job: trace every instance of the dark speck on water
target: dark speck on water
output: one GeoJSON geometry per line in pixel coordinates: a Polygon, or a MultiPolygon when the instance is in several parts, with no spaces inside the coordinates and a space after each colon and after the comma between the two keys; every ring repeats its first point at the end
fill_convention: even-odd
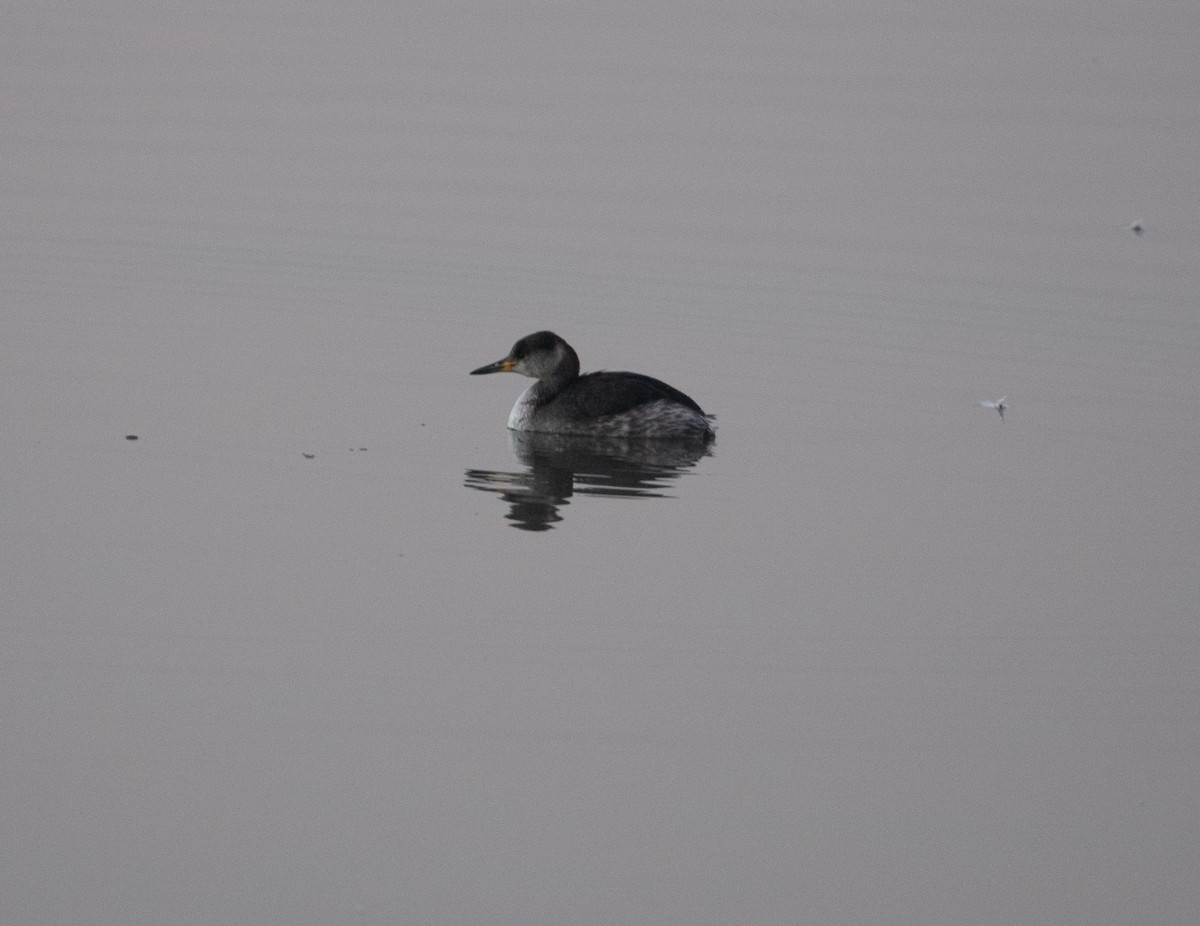
{"type": "Polygon", "coordinates": [[[139,439],[138,434],[127,434],[124,438],[128,441],[135,441],[139,439]]]}

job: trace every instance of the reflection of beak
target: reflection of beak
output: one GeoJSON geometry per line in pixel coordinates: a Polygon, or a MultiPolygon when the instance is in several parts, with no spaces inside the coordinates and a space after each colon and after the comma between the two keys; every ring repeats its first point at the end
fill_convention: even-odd
{"type": "Polygon", "coordinates": [[[509,372],[513,370],[514,362],[511,358],[506,358],[471,371],[471,375],[489,374],[499,372],[509,372]]]}

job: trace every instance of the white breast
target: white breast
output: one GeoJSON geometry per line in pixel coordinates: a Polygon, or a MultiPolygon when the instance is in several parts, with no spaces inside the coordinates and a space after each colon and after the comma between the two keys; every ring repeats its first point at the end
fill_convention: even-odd
{"type": "Polygon", "coordinates": [[[507,425],[509,429],[523,431],[532,430],[532,421],[537,405],[537,388],[540,383],[534,383],[522,393],[511,410],[507,425]]]}

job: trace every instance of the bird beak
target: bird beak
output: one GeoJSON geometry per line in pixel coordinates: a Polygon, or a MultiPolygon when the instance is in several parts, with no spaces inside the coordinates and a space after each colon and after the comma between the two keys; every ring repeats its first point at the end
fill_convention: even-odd
{"type": "Polygon", "coordinates": [[[499,372],[508,372],[512,371],[515,363],[511,358],[506,358],[471,371],[470,375],[474,375],[489,374],[499,372]]]}

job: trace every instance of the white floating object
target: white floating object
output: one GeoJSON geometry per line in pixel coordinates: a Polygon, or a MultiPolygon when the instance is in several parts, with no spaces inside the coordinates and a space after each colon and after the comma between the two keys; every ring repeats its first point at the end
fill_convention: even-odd
{"type": "Polygon", "coordinates": [[[997,400],[987,400],[981,401],[977,404],[981,407],[997,411],[1003,421],[1005,412],[1009,407],[1006,401],[1008,396],[1004,396],[997,400]]]}

